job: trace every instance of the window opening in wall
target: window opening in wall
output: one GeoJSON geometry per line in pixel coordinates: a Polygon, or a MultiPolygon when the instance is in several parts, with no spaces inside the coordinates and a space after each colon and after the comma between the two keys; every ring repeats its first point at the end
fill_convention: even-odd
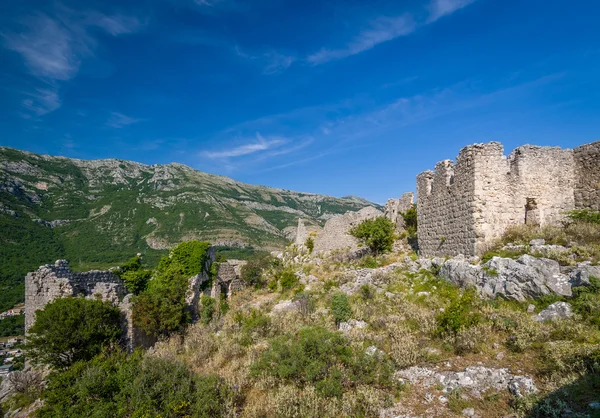
{"type": "Polygon", "coordinates": [[[525,213],[525,224],[530,225],[540,225],[540,212],[535,198],[526,198],[525,213]]]}

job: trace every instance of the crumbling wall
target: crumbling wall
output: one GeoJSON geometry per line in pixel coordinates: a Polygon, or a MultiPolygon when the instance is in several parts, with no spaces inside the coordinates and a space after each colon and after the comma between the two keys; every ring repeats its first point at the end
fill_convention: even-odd
{"type": "Polygon", "coordinates": [[[414,202],[414,193],[410,192],[409,193],[405,193],[398,199],[389,199],[386,203],[384,210],[384,216],[391,220],[396,225],[396,229],[401,230],[405,227],[404,219],[401,214],[409,210],[413,206],[414,202]]]}
{"type": "MultiPolygon", "coordinates": [[[[572,150],[564,150],[556,147],[524,146],[516,148],[508,157],[504,156],[502,144],[495,142],[477,144],[465,147],[460,152],[455,165],[449,159],[438,163],[434,172],[427,171],[417,176],[418,236],[420,252],[428,256],[449,256],[461,253],[467,255],[479,255],[487,250],[508,226],[527,223],[543,225],[556,223],[564,219],[566,213],[575,207],[574,191],[577,183],[574,154],[572,150]]],[[[582,160],[588,161],[589,171],[596,170],[588,156],[584,158],[582,152],[582,160]]]]}
{"type": "Polygon", "coordinates": [[[322,231],[319,231],[316,236],[314,250],[319,252],[324,251],[329,251],[343,249],[347,248],[353,250],[358,249],[358,240],[349,234],[350,229],[359,224],[365,220],[383,216],[382,212],[373,207],[366,207],[357,212],[348,212],[342,215],[336,215],[327,221],[322,231]]]}
{"type": "Polygon", "coordinates": [[[219,263],[216,279],[211,292],[211,296],[223,293],[229,298],[235,293],[241,290],[244,286],[241,277],[241,269],[247,262],[243,260],[228,260],[227,262],[219,263]]]}
{"type": "Polygon", "coordinates": [[[58,298],[73,296],[81,296],[89,298],[97,298],[117,304],[125,296],[126,292],[124,284],[116,275],[109,271],[92,271],[80,273],[71,272],[67,260],[59,260],[54,264],[43,265],[35,272],[28,273],[25,279],[25,327],[26,331],[34,324],[36,311],[44,308],[46,304],[58,298]]]}
{"type": "Polygon", "coordinates": [[[574,149],[574,155],[576,179],[575,197],[575,208],[580,209],[589,208],[593,210],[600,211],[600,141],[583,145],[574,149]]]}

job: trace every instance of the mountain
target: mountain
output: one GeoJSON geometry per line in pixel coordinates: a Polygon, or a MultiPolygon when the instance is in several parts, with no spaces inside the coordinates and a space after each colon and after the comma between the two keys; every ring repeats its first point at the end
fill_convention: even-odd
{"type": "Polygon", "coordinates": [[[248,246],[270,250],[285,247],[300,216],[308,223],[321,225],[333,215],[360,209],[373,204],[356,197],[338,198],[244,184],[229,178],[201,172],[180,164],[148,165],[115,159],[90,161],[40,155],[0,146],[0,278],[21,277],[25,272],[61,257],[69,259],[74,268],[106,267],[124,261],[139,251],[145,255],[147,260],[153,262],[167,249],[184,240],[200,239],[227,246],[248,246]]]}

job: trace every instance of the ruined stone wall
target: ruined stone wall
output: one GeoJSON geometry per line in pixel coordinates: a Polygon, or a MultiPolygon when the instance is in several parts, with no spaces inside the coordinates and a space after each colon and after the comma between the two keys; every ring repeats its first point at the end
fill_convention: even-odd
{"type": "Polygon", "coordinates": [[[353,250],[358,248],[358,241],[348,233],[350,229],[359,224],[365,220],[383,216],[382,212],[373,207],[366,207],[357,212],[348,212],[343,215],[336,215],[327,221],[322,231],[319,231],[316,236],[314,250],[319,252],[324,251],[328,251],[344,249],[348,248],[353,250]]]}
{"type": "Polygon", "coordinates": [[[486,152],[485,148],[473,146],[462,149],[455,165],[448,159],[437,164],[434,171],[427,171],[418,175],[417,180],[418,243],[421,254],[434,256],[459,253],[468,254],[472,253],[477,239],[474,222],[475,201],[474,190],[475,166],[474,155],[480,152],[486,152]]]}
{"type": "Polygon", "coordinates": [[[461,254],[470,255],[479,255],[486,251],[508,226],[528,223],[540,225],[554,224],[564,219],[565,213],[575,207],[574,191],[576,186],[575,161],[573,151],[555,147],[523,146],[516,149],[506,158],[501,143],[492,143],[471,145],[462,149],[455,165],[449,159],[438,164],[434,172],[428,171],[420,174],[417,179],[419,248],[423,255],[441,256],[461,254]]]}
{"type": "Polygon", "coordinates": [[[410,192],[409,193],[405,193],[398,199],[389,199],[386,203],[384,210],[384,216],[391,220],[399,231],[405,228],[404,219],[401,215],[401,213],[405,212],[411,208],[414,203],[414,193],[410,192]]]}
{"type": "Polygon", "coordinates": [[[302,218],[299,218],[295,240],[295,244],[301,246],[299,245],[304,245],[306,241],[308,238],[308,231],[305,226],[302,218]]]}
{"type": "Polygon", "coordinates": [[[110,271],[92,271],[81,273],[75,273],[71,271],[67,260],[58,260],[54,265],[50,264],[42,266],[36,272],[28,273],[25,279],[25,327],[26,331],[35,323],[35,311],[44,308],[46,304],[58,298],[73,296],[81,296],[91,298],[97,298],[117,304],[126,295],[126,290],[122,281],[110,271]]]}
{"type": "Polygon", "coordinates": [[[576,176],[575,201],[575,208],[580,209],[589,208],[600,212],[600,141],[583,145],[574,149],[575,170],[576,176]]]}

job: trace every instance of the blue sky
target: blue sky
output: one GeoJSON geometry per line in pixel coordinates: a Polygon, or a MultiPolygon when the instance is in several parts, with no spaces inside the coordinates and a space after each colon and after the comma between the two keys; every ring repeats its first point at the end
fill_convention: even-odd
{"type": "Polygon", "coordinates": [[[501,141],[507,152],[524,143],[570,147],[600,139],[600,1],[512,0],[329,0],[315,1],[257,0],[41,1],[3,0],[0,9],[0,145],[77,158],[123,158],[151,164],[179,162],[203,171],[230,176],[243,182],[338,196],[357,195],[379,203],[415,188],[415,176],[440,160],[455,157],[461,147],[475,142],[501,141]]]}

